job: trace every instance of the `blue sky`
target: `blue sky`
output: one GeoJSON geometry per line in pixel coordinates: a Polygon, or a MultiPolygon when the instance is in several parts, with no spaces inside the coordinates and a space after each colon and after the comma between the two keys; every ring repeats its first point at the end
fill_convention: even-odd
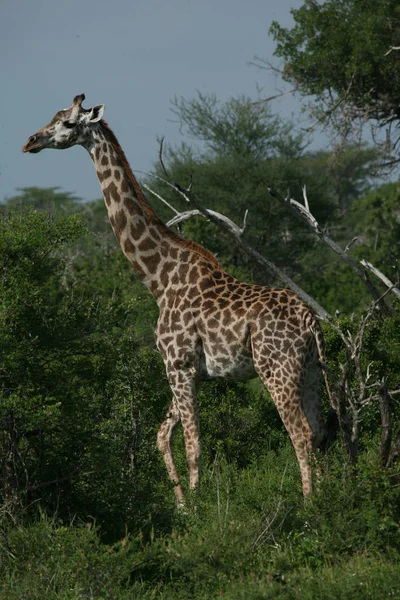
{"type": "MultiPolygon", "coordinates": [[[[133,170],[148,171],[158,156],[157,136],[165,136],[167,142],[175,144],[184,139],[171,111],[171,100],[175,95],[193,99],[197,91],[215,93],[221,101],[243,94],[257,99],[257,86],[261,86],[266,97],[273,94],[279,84],[274,76],[248,65],[255,55],[271,60],[275,45],[267,32],[273,19],[286,26],[293,24],[289,9],[300,7],[303,2],[296,0],[169,0],[67,0],[0,0],[0,72],[2,80],[0,102],[0,201],[15,194],[15,187],[35,186],[44,187],[58,186],[85,199],[99,198],[101,194],[93,166],[85,150],[77,147],[64,151],[45,151],[37,155],[23,155],[21,149],[27,138],[51,119],[55,112],[70,105],[73,97],[82,92],[86,95],[85,107],[106,103],[105,117],[124,149],[133,170]]],[[[300,102],[288,96],[273,104],[273,110],[285,117],[300,116],[300,102]]]]}

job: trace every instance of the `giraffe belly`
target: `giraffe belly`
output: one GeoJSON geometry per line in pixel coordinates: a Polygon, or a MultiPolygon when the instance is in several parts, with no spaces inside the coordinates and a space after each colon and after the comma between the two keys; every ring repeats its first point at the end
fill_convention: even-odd
{"type": "Polygon", "coordinates": [[[255,378],[257,375],[254,369],[253,361],[251,353],[247,347],[242,347],[234,352],[224,349],[224,351],[216,352],[204,346],[200,355],[199,368],[199,376],[201,380],[220,378],[229,379],[237,381],[244,381],[250,379],[255,378]]]}

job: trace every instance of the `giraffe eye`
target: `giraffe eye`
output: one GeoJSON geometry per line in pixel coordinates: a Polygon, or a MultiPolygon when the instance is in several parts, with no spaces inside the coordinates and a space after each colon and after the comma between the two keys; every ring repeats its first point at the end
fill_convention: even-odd
{"type": "Polygon", "coordinates": [[[69,122],[68,120],[63,122],[64,127],[68,128],[66,129],[70,129],[74,128],[75,124],[70,121],[69,122]]]}

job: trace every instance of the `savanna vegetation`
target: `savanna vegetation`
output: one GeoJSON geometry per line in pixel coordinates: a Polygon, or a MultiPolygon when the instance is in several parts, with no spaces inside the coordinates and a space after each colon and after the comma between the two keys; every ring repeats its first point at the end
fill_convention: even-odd
{"type": "MultiPolygon", "coordinates": [[[[375,146],[344,145],[341,153],[308,150],[306,139],[264,105],[242,97],[220,104],[215,97],[198,95],[193,101],[176,100],[173,108],[194,142],[165,150],[164,161],[171,179],[191,188],[202,204],[241,224],[245,210],[249,210],[244,236],[250,245],[281,268],[333,316],[324,327],[328,366],[342,391],[342,408],[358,451],[350,461],[342,429],[321,461],[321,474],[312,501],[304,504],[296,457],[269,395],[256,380],[243,385],[216,381],[204,386],[199,397],[203,470],[202,487],[183,512],[175,509],[173,492],[154,442],[169,402],[170,390],[152,335],[158,311],[155,302],[131,269],[113,237],[102,199],[86,203],[59,189],[25,188],[1,205],[0,238],[0,599],[205,599],[327,598],[376,599],[400,596],[400,409],[400,300],[378,279],[373,279],[384,300],[374,301],[360,278],[300,221],[266,191],[269,185],[300,200],[305,184],[310,208],[322,229],[343,248],[356,237],[348,252],[355,259],[367,259],[393,282],[398,283],[400,239],[399,184],[376,179],[382,157],[375,146]]],[[[183,222],[182,233],[213,250],[227,270],[244,280],[267,284],[280,284],[214,225],[200,216],[183,222]]],[[[290,76],[300,71],[298,31],[304,15],[311,20],[315,3],[306,3],[292,32],[275,29],[290,76]]],[[[188,210],[179,193],[155,178],[145,182],[179,211],[188,210]]],[[[165,222],[174,215],[165,204],[150,194],[148,199],[165,222]]],[[[186,468],[182,436],[175,437],[178,469],[184,475],[186,468]]],[[[153,171],[161,178],[167,177],[159,164],[153,171]]],[[[325,412],[330,400],[321,389],[325,412]]],[[[347,0],[342,6],[355,7],[360,2],[347,0]]],[[[354,102],[366,97],[362,87],[354,102]]],[[[305,55],[313,50],[303,44],[305,55]]]]}

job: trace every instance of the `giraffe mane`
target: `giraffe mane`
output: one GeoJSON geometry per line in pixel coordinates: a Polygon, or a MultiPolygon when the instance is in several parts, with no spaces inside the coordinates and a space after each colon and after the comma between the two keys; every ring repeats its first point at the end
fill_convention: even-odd
{"type": "Polygon", "coordinates": [[[196,254],[201,256],[210,262],[215,267],[222,268],[214,254],[199,244],[191,240],[186,240],[182,238],[165,225],[153,210],[146,200],[143,193],[131,168],[123,150],[120,145],[115,135],[106,121],[102,120],[100,122],[103,132],[112,145],[115,151],[119,157],[125,170],[126,175],[132,186],[137,199],[150,219],[157,224],[161,231],[180,246],[196,254]]]}

